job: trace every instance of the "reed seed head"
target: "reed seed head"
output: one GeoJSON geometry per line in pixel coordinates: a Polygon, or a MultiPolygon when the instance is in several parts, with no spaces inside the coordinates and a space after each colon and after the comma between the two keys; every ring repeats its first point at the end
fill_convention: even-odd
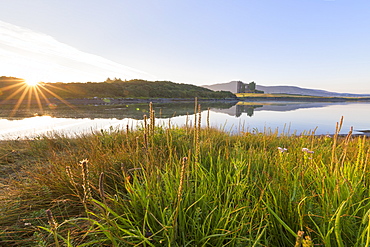
{"type": "Polygon", "coordinates": [[[104,199],[105,198],[104,185],[104,174],[102,171],[99,177],[99,193],[101,197],[102,198],[104,199]]]}
{"type": "Polygon", "coordinates": [[[305,238],[302,242],[302,246],[305,247],[313,247],[314,245],[312,239],[311,240],[310,236],[305,236],[305,238]]]}
{"type": "Polygon", "coordinates": [[[82,176],[83,182],[82,186],[84,191],[84,195],[83,202],[86,203],[86,202],[90,197],[91,199],[91,190],[89,184],[88,173],[89,175],[88,165],[88,161],[89,160],[85,159],[81,161],[80,160],[80,165],[82,169],[82,176]]]}
{"type": "Polygon", "coordinates": [[[304,233],[304,231],[298,231],[296,239],[296,242],[294,247],[301,247],[303,239],[304,233]]]}
{"type": "Polygon", "coordinates": [[[66,173],[69,178],[71,184],[74,185],[75,185],[75,182],[73,174],[70,166],[66,166],[66,173]]]}
{"type": "Polygon", "coordinates": [[[54,229],[57,227],[57,224],[54,218],[51,210],[49,209],[46,210],[46,211],[48,222],[51,228],[54,229]]]}

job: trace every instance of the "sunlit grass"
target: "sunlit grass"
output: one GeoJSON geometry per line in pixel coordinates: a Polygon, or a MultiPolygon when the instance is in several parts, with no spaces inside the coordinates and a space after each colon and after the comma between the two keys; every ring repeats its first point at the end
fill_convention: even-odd
{"type": "Polygon", "coordinates": [[[23,246],[133,246],[295,246],[314,246],[366,246],[370,241],[370,223],[368,215],[370,211],[369,168],[368,163],[370,143],[367,138],[349,136],[279,135],[271,129],[265,133],[247,132],[234,135],[210,127],[200,128],[195,118],[196,126],[162,128],[154,125],[154,119],[151,113],[145,125],[134,130],[130,128],[103,130],[90,135],[82,135],[72,139],[61,135],[45,136],[32,140],[3,142],[0,152],[2,167],[6,168],[2,173],[2,205],[0,209],[0,239],[4,244],[23,246]]]}
{"type": "Polygon", "coordinates": [[[236,93],[235,95],[238,97],[283,97],[300,98],[321,98],[318,96],[300,95],[288,94],[277,94],[259,93],[236,93]]]}

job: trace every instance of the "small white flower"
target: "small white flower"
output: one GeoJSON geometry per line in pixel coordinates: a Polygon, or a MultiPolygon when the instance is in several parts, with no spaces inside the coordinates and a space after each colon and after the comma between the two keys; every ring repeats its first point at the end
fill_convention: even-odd
{"type": "Polygon", "coordinates": [[[277,150],[278,148],[279,152],[281,152],[282,153],[287,151],[287,149],[285,148],[278,147],[277,150]]]}
{"type": "Polygon", "coordinates": [[[302,148],[302,151],[307,153],[311,153],[311,154],[315,152],[313,151],[312,151],[307,148],[302,148]]]}

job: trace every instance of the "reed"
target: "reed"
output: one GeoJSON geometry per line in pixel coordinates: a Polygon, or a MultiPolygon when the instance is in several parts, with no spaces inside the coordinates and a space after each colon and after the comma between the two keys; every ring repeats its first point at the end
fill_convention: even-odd
{"type": "Polygon", "coordinates": [[[50,228],[51,233],[53,234],[55,246],[58,247],[60,246],[57,233],[57,228],[58,226],[55,220],[51,210],[49,209],[47,209],[46,212],[47,217],[50,228]]]}
{"type": "Polygon", "coordinates": [[[83,199],[82,201],[85,206],[87,206],[88,202],[88,200],[90,200],[92,196],[91,195],[91,190],[89,180],[89,176],[88,161],[89,160],[85,159],[81,161],[80,162],[81,169],[82,181],[83,195],[83,199]]]}

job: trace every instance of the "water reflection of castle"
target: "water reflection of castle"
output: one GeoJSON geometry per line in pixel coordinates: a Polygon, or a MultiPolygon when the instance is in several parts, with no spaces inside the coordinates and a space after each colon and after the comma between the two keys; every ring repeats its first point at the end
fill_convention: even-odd
{"type": "Polygon", "coordinates": [[[224,113],[233,116],[239,117],[244,113],[248,114],[246,115],[250,117],[251,117],[254,115],[254,111],[256,108],[260,108],[264,106],[262,105],[247,105],[237,104],[227,109],[223,108],[224,109],[217,108],[213,108],[214,111],[224,113]]]}
{"type": "Polygon", "coordinates": [[[239,117],[243,114],[241,113],[245,113],[250,117],[252,117],[256,108],[263,107],[263,105],[236,105],[236,108],[235,113],[236,117],[239,117]]]}
{"type": "Polygon", "coordinates": [[[213,110],[233,116],[240,117],[245,112],[247,116],[252,117],[255,111],[259,111],[263,110],[268,111],[281,111],[279,112],[291,111],[303,108],[319,108],[335,104],[343,104],[343,102],[332,103],[324,102],[273,102],[275,103],[269,102],[261,102],[257,104],[249,102],[240,102],[227,109],[226,108],[220,109],[221,108],[216,109],[214,108],[213,110]]]}

